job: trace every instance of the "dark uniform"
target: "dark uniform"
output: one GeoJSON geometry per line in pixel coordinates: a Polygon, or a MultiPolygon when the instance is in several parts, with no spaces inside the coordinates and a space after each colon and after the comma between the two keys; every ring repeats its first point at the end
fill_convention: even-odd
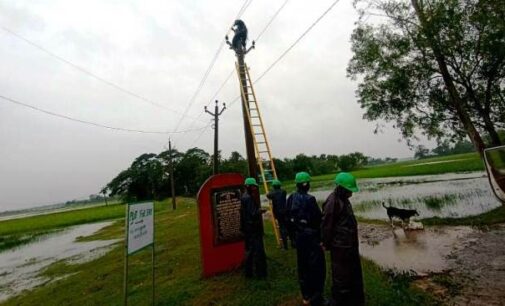
{"type": "Polygon", "coordinates": [[[244,235],[245,245],[245,258],[244,262],[245,274],[246,277],[253,277],[253,270],[257,277],[267,277],[266,256],[263,241],[263,225],[262,214],[259,202],[258,204],[250,194],[248,190],[243,195],[241,199],[241,207],[240,211],[241,223],[241,231],[244,235]]]}
{"type": "Polygon", "coordinates": [[[234,24],[235,28],[234,31],[235,32],[234,36],[232,40],[232,48],[235,50],[245,49],[246,48],[246,44],[248,33],[247,27],[246,27],[244,22],[241,20],[236,20],[234,24]]]}
{"type": "Polygon", "coordinates": [[[288,249],[288,223],[289,219],[287,207],[286,196],[287,196],[286,191],[279,188],[275,188],[265,196],[272,201],[272,203],[274,216],[278,223],[282,241],[284,249],[288,249]]]}
{"type": "Polygon", "coordinates": [[[325,248],[330,251],[331,256],[332,276],[332,305],[359,306],[364,304],[364,298],[362,272],[359,254],[359,246],[357,224],[351,205],[345,191],[342,187],[338,187],[328,197],[323,206],[322,237],[325,248]]]}
{"type": "Polygon", "coordinates": [[[321,305],[323,302],[323,295],[326,270],[325,265],[324,253],[320,244],[321,242],[320,238],[321,212],[314,197],[299,189],[298,191],[290,195],[288,199],[288,206],[290,214],[290,220],[291,224],[295,230],[296,238],[297,259],[298,277],[301,291],[304,300],[309,301],[311,305],[321,305]]]}

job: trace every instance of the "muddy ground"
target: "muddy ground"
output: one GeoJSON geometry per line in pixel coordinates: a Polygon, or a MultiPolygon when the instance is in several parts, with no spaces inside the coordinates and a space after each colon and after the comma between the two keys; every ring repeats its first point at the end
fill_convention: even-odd
{"type": "Polygon", "coordinates": [[[484,228],[437,226],[429,227],[424,230],[405,234],[399,227],[394,231],[388,225],[360,224],[361,253],[386,268],[414,273],[418,279],[413,284],[437,296],[444,305],[505,305],[505,224],[484,228]],[[391,252],[383,252],[384,248],[390,248],[391,252]]]}

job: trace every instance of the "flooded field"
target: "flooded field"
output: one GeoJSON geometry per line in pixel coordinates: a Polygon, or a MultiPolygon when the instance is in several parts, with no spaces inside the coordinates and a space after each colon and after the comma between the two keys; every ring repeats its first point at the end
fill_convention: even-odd
{"type": "Polygon", "coordinates": [[[485,230],[464,226],[432,226],[420,231],[404,231],[398,227],[393,231],[388,225],[359,223],[360,255],[372,260],[383,268],[397,272],[406,272],[417,277],[416,285],[424,290],[431,291],[435,290],[436,295],[447,302],[442,305],[504,305],[505,297],[505,245],[502,240],[505,235],[505,224],[497,225],[485,230]],[[442,286],[432,279],[441,276],[450,281],[444,285],[456,286],[455,296],[451,297],[448,292],[449,288],[442,286]]]}
{"type": "Polygon", "coordinates": [[[470,234],[474,232],[472,228],[464,226],[444,227],[432,227],[419,231],[405,231],[401,228],[397,228],[393,231],[389,226],[385,226],[365,225],[360,226],[361,236],[360,251],[361,255],[370,259],[387,269],[408,272],[414,272],[418,275],[424,275],[433,272],[437,273],[445,271],[450,267],[447,258],[450,253],[461,247],[461,241],[470,234]]]}
{"type": "MultiPolygon", "coordinates": [[[[476,215],[493,209],[501,205],[494,195],[489,185],[487,175],[483,172],[471,172],[473,173],[455,174],[455,173],[439,175],[366,179],[359,180],[361,191],[353,195],[352,201],[355,214],[360,217],[387,220],[386,210],[381,206],[383,202],[388,206],[410,209],[416,209],[419,213],[419,218],[439,217],[443,218],[448,217],[455,218],[476,215]]],[[[331,190],[318,190],[311,193],[320,201],[324,201],[331,190]]]]}
{"type": "Polygon", "coordinates": [[[0,301],[4,300],[25,290],[44,284],[53,280],[49,278],[39,275],[42,270],[57,261],[64,260],[71,262],[80,263],[92,260],[105,254],[117,240],[108,240],[84,242],[76,242],[76,238],[83,236],[89,236],[106,226],[112,224],[112,222],[102,222],[71,227],[53,234],[42,236],[36,241],[20,247],[5,251],[0,253],[0,301]]]}

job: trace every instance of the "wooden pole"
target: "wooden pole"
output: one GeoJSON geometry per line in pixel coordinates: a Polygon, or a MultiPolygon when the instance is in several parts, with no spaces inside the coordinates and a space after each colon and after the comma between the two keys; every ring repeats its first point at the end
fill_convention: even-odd
{"type": "Polygon", "coordinates": [[[169,152],[170,160],[169,164],[170,172],[171,194],[172,200],[172,206],[173,210],[176,210],[176,203],[175,184],[174,172],[173,159],[173,153],[171,144],[171,140],[169,138],[169,152]]]}

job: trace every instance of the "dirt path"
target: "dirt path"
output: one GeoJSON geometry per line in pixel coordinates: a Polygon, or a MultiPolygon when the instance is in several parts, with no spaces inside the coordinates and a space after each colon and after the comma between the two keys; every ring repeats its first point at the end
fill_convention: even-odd
{"type": "Polygon", "coordinates": [[[485,231],[478,231],[471,233],[463,243],[462,248],[454,251],[451,255],[449,261],[451,270],[450,274],[460,283],[462,287],[459,291],[459,293],[453,300],[454,305],[505,305],[505,223],[491,228],[485,231]]]}
{"type": "Polygon", "coordinates": [[[468,227],[452,227],[448,226],[430,227],[415,233],[404,233],[399,229],[393,232],[390,227],[383,225],[360,224],[360,247],[362,255],[371,259],[388,269],[413,270],[419,275],[419,280],[415,282],[419,287],[437,295],[448,305],[505,305],[505,224],[494,226],[485,230],[475,229],[468,227]]]}

